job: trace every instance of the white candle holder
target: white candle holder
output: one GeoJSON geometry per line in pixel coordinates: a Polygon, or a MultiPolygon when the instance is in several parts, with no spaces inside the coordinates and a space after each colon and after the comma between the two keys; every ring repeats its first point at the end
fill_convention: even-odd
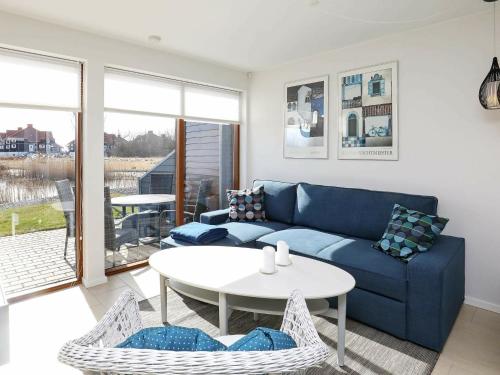
{"type": "Polygon", "coordinates": [[[275,261],[275,249],[271,246],[267,246],[262,249],[262,264],[260,270],[261,273],[266,274],[273,274],[277,271],[275,261]]]}
{"type": "Polygon", "coordinates": [[[277,240],[277,249],[276,264],[279,266],[288,266],[292,263],[290,258],[289,249],[289,245],[284,241],[283,240],[279,240],[278,242],[277,240]]]}

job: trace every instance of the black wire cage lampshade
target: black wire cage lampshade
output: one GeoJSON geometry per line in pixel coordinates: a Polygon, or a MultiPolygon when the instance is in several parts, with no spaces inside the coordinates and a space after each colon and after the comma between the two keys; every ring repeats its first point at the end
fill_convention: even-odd
{"type": "MultiPolygon", "coordinates": [[[[479,100],[481,105],[486,109],[500,109],[500,69],[497,57],[494,57],[492,63],[491,67],[489,72],[482,83],[479,90],[479,100]]],[[[486,2],[493,2],[493,45],[494,51],[496,48],[496,32],[495,15],[496,11],[495,6],[495,2],[498,0],[483,0],[486,2]]]]}
{"type": "Polygon", "coordinates": [[[500,68],[498,62],[497,57],[494,57],[491,68],[489,72],[480,87],[479,94],[479,100],[482,106],[486,109],[500,109],[500,68]]]}

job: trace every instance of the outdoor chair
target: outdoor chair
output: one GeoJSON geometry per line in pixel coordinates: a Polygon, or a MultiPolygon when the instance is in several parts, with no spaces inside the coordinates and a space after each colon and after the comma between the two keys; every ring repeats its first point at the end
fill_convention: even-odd
{"type": "MultiPolygon", "coordinates": [[[[183,211],[184,218],[184,223],[188,223],[194,221],[198,222],[201,214],[208,211],[207,198],[209,198],[212,186],[212,180],[204,179],[197,183],[192,182],[186,183],[184,213],[183,211]]],[[[176,214],[176,209],[170,209],[166,210],[163,210],[160,215],[160,239],[168,235],[164,230],[168,229],[169,230],[176,226],[175,220],[176,214]]]]}
{"type": "Polygon", "coordinates": [[[113,267],[115,264],[115,253],[120,251],[121,245],[133,244],[131,245],[139,246],[139,240],[138,217],[143,214],[150,214],[146,212],[142,213],[134,213],[126,216],[120,219],[115,219],[111,202],[110,188],[107,185],[104,189],[104,212],[105,216],[104,220],[105,224],[105,249],[113,252],[113,267]]]}
{"type": "Polygon", "coordinates": [[[67,253],[68,242],[69,238],[74,238],[76,230],[75,211],[75,200],[73,191],[69,179],[63,179],[65,180],[55,181],[56,188],[59,198],[64,216],[66,225],[66,235],[64,251],[64,259],[66,259],[67,253]]]}
{"type": "MultiPolygon", "coordinates": [[[[280,330],[291,336],[297,344],[297,348],[272,351],[224,351],[206,352],[202,351],[188,352],[140,349],[113,348],[143,328],[139,307],[132,291],[124,291],[113,306],[89,333],[82,337],[65,344],[59,352],[58,360],[89,374],[209,374],[233,374],[303,373],[310,368],[320,366],[330,355],[329,349],[319,336],[316,330],[304,299],[300,291],[294,290],[288,300],[280,330]]],[[[227,345],[235,342],[241,335],[221,337],[217,339],[227,345]]]]}

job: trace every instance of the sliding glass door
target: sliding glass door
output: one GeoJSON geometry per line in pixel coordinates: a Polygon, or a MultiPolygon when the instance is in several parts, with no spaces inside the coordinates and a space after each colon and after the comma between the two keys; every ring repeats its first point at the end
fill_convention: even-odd
{"type": "Polygon", "coordinates": [[[227,206],[224,190],[235,187],[238,159],[236,158],[238,127],[230,124],[239,120],[239,93],[150,75],[108,68],[105,75],[105,124],[104,129],[105,185],[104,189],[105,209],[105,253],[107,270],[125,269],[131,265],[146,261],[152,253],[169,246],[164,242],[171,229],[185,222],[198,221],[202,212],[227,206]]]}
{"type": "Polygon", "coordinates": [[[81,122],[80,106],[81,100],[81,66],[79,62],[57,59],[0,49],[0,151],[0,284],[9,299],[77,280],[79,276],[78,236],[79,230],[79,178],[77,164],[79,160],[79,130],[81,122]]]}

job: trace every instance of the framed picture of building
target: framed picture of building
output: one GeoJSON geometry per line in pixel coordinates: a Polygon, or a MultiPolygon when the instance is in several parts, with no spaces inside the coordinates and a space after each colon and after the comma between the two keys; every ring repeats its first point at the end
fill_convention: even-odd
{"type": "Polygon", "coordinates": [[[284,158],[328,158],[328,76],[324,76],[310,79],[292,82],[285,84],[284,123],[284,158]]]}
{"type": "Polygon", "coordinates": [[[398,119],[397,112],[398,106],[397,79],[398,75],[396,62],[389,63],[343,72],[338,75],[339,95],[339,104],[338,125],[339,129],[338,146],[338,159],[344,159],[397,160],[398,160],[398,119]]]}

